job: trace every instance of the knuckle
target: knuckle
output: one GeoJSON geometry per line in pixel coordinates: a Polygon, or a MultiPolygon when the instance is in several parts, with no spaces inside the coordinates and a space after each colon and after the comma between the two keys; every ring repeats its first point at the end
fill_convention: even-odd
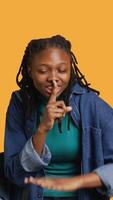
{"type": "Polygon", "coordinates": [[[46,108],[48,110],[52,109],[51,108],[51,105],[47,105],[46,108]]]}
{"type": "Polygon", "coordinates": [[[63,100],[62,99],[61,102],[64,106],[65,104],[63,100]]]}

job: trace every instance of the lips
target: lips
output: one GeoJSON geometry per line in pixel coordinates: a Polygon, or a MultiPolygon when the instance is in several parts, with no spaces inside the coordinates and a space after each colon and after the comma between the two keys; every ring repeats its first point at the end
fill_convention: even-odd
{"type": "Polygon", "coordinates": [[[52,93],[52,89],[48,88],[47,87],[45,91],[47,91],[45,92],[51,94],[52,93]]]}
{"type": "MultiPolygon", "coordinates": [[[[54,86],[47,86],[45,89],[46,92],[50,94],[52,93],[53,87],[54,86]]],[[[58,92],[59,92],[61,87],[59,85],[58,88],[58,92]]]]}
{"type": "Polygon", "coordinates": [[[54,87],[52,86],[48,86],[45,88],[51,89],[54,87]]]}
{"type": "Polygon", "coordinates": [[[49,86],[50,87],[46,87],[46,92],[50,94],[52,93],[52,91],[53,87],[49,86]]]}

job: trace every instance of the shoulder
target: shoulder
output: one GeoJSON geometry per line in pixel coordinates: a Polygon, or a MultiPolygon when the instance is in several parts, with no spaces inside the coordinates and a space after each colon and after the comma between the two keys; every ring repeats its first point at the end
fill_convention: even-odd
{"type": "Polygon", "coordinates": [[[25,99],[29,99],[30,95],[29,94],[26,90],[20,89],[18,90],[16,90],[12,92],[11,96],[11,100],[12,100],[15,101],[13,100],[23,103],[21,102],[25,101],[25,99]]]}
{"type": "Polygon", "coordinates": [[[16,99],[21,102],[22,102],[21,91],[22,90],[16,90],[12,92],[11,98],[16,99]]]}
{"type": "Polygon", "coordinates": [[[82,102],[86,101],[85,102],[85,103],[90,105],[94,107],[95,110],[96,106],[99,110],[104,110],[102,109],[107,110],[108,110],[112,112],[113,112],[113,108],[102,98],[99,96],[94,92],[90,91],[90,92],[83,94],[84,95],[80,98],[82,98],[82,102]]]}
{"type": "Polygon", "coordinates": [[[17,90],[16,90],[12,92],[9,103],[8,107],[8,111],[10,109],[11,110],[18,109],[22,109],[23,106],[24,108],[24,104],[26,97],[25,99],[26,93],[23,93],[25,92],[21,89],[17,90]]]}
{"type": "Polygon", "coordinates": [[[106,111],[110,110],[108,111],[113,112],[113,108],[103,99],[94,92],[92,90],[88,91],[87,88],[83,87],[78,84],[74,85],[74,86],[72,90],[72,93],[71,94],[73,98],[71,98],[85,109],[88,107],[88,111],[90,107],[91,108],[95,110],[96,109],[100,110],[101,112],[104,108],[104,112],[106,109],[106,111]]]}
{"type": "Polygon", "coordinates": [[[33,99],[30,94],[28,90],[26,89],[27,90],[19,89],[21,90],[17,90],[13,91],[11,96],[8,108],[8,110],[11,110],[12,112],[16,111],[17,113],[17,110],[20,114],[20,112],[25,114],[26,118],[27,117],[29,116],[33,109],[36,109],[33,99]]]}

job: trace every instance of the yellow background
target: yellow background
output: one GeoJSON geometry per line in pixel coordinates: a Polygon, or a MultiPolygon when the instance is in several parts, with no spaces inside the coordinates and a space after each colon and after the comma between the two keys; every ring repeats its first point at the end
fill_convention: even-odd
{"type": "Polygon", "coordinates": [[[7,1],[5,0],[0,2],[0,48],[0,118],[0,151],[4,150],[3,149],[4,128],[5,120],[5,115],[11,93],[13,90],[17,89],[15,81],[15,77],[21,62],[24,50],[28,42],[33,38],[46,37],[56,34],[62,34],[69,39],[70,39],[73,45],[73,50],[77,57],[79,64],[80,69],[82,73],[86,75],[87,80],[92,83],[92,87],[96,88],[101,91],[101,97],[105,99],[113,107],[113,58],[112,54],[113,50],[113,1],[111,0],[51,0],[23,0],[15,1],[16,0],[7,1]]]}
{"type": "Polygon", "coordinates": [[[35,38],[46,37],[57,34],[62,34],[71,41],[73,46],[73,50],[76,54],[81,72],[85,75],[87,80],[92,83],[92,87],[98,89],[101,93],[101,97],[105,99],[113,107],[113,58],[112,54],[113,50],[113,1],[111,0],[51,0],[25,0],[15,1],[16,0],[7,1],[5,0],[0,2],[0,36],[0,89],[1,87],[0,94],[0,151],[4,150],[3,149],[4,128],[5,120],[5,115],[8,104],[10,98],[11,92],[17,88],[15,81],[15,77],[19,68],[24,51],[27,44],[31,39],[35,38]]]}

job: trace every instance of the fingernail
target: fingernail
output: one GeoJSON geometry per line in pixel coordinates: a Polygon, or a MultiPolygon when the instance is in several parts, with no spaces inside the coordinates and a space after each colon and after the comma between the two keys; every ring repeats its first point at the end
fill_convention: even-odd
{"type": "Polygon", "coordinates": [[[71,112],[72,108],[72,107],[70,106],[68,107],[71,112]]]}
{"type": "Polygon", "coordinates": [[[65,117],[65,113],[64,112],[63,117],[65,117]]]}
{"type": "Polygon", "coordinates": [[[28,183],[28,179],[29,178],[25,177],[24,182],[26,185],[28,183]]]}
{"type": "Polygon", "coordinates": [[[31,182],[33,179],[33,177],[31,175],[29,179],[30,179],[31,182]]]}

